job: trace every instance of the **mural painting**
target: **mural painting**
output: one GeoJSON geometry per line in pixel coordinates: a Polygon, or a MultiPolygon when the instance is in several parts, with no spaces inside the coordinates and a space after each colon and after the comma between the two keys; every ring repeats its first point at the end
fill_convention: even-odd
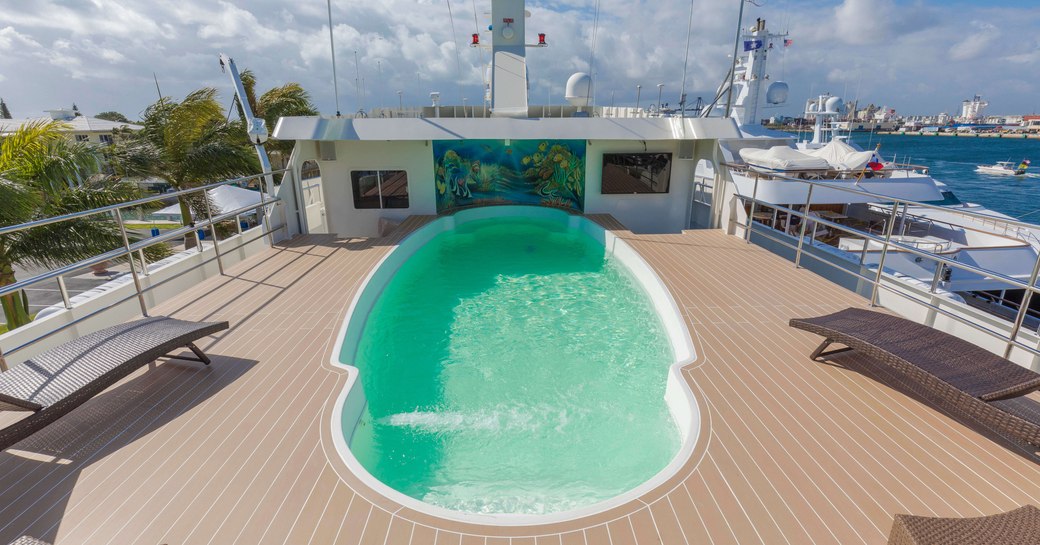
{"type": "Polygon", "coordinates": [[[586,140],[511,140],[508,144],[503,140],[444,140],[433,142],[437,209],[438,213],[461,207],[502,204],[522,204],[546,206],[584,211],[586,140]]]}

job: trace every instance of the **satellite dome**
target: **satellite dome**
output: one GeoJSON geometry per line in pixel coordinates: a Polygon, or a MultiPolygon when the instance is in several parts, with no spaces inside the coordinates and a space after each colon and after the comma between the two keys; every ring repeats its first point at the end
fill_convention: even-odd
{"type": "Polygon", "coordinates": [[[774,105],[784,104],[787,101],[789,93],[789,87],[787,83],[782,81],[776,81],[769,86],[766,93],[766,97],[767,103],[774,105]]]}
{"type": "Polygon", "coordinates": [[[566,84],[565,99],[572,105],[578,107],[583,107],[588,106],[591,92],[591,78],[587,73],[579,72],[570,76],[566,84]]]}
{"type": "Polygon", "coordinates": [[[825,111],[827,112],[840,113],[844,108],[844,104],[843,100],[839,97],[834,96],[827,99],[825,103],[825,111]]]}

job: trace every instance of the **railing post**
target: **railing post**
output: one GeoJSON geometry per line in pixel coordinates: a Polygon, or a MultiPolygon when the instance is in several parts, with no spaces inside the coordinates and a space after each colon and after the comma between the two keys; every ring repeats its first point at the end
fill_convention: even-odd
{"type": "Polygon", "coordinates": [[[143,316],[148,317],[148,312],[147,306],[143,297],[143,292],[136,266],[134,262],[124,222],[119,209],[116,209],[114,212],[122,237],[126,254],[131,271],[139,303],[143,316]]]}
{"type": "Polygon", "coordinates": [[[236,215],[235,217],[236,229],[238,235],[242,235],[241,219],[240,215],[236,215]]]}
{"type": "Polygon", "coordinates": [[[755,179],[752,198],[749,212],[746,224],[745,239],[747,243],[750,243],[750,238],[757,202],[757,192],[759,181],[759,177],[756,173],[755,179]]]}
{"type": "Polygon", "coordinates": [[[877,298],[883,275],[883,270],[891,240],[892,233],[894,229],[899,207],[898,202],[894,202],[888,224],[886,227],[885,239],[882,247],[882,251],[879,259],[877,275],[873,287],[870,302],[871,307],[877,306],[877,298]]]}
{"type": "Polygon", "coordinates": [[[4,355],[2,348],[0,348],[0,372],[5,372],[9,370],[9,368],[4,355]]]}
{"type": "Polygon", "coordinates": [[[218,266],[219,274],[224,275],[224,270],[221,253],[219,247],[219,238],[212,218],[211,207],[207,196],[205,200],[205,205],[210,232],[212,234],[214,249],[218,266]]]}
{"type": "Polygon", "coordinates": [[[148,269],[148,265],[142,248],[137,251],[139,260],[141,261],[142,272],[144,276],[149,276],[150,274],[148,269]]]}
{"type": "Polygon", "coordinates": [[[1029,288],[1025,289],[1023,295],[1018,313],[1012,329],[1009,335],[1009,340],[1006,348],[1004,354],[1005,359],[1009,358],[1012,350],[1017,340],[1018,334],[1027,316],[1032,297],[1040,271],[1040,255],[1034,265],[1028,284],[1029,288]]]}
{"type": "Polygon", "coordinates": [[[808,182],[810,185],[807,194],[806,202],[799,233],[799,237],[795,260],[796,269],[800,267],[800,260],[802,255],[805,233],[807,228],[812,195],[815,184],[808,182]]]}
{"type": "Polygon", "coordinates": [[[936,271],[931,284],[930,291],[931,295],[935,293],[937,289],[943,275],[946,267],[945,263],[941,262],[937,262],[936,271]]]}
{"type": "Polygon", "coordinates": [[[60,275],[56,278],[63,303],[66,309],[71,309],[72,307],[68,291],[63,277],[64,276],[60,275]]]}

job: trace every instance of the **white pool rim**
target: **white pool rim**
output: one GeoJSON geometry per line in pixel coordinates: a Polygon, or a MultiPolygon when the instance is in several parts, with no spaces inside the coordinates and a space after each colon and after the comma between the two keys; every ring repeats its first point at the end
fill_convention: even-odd
{"type": "Polygon", "coordinates": [[[450,216],[442,216],[410,234],[376,264],[362,282],[344,316],[330,360],[330,364],[347,372],[346,382],[333,407],[330,422],[334,446],[348,470],[372,490],[388,499],[417,512],[454,521],[495,526],[513,526],[536,525],[564,522],[600,513],[633,501],[657,488],[678,473],[691,457],[700,435],[701,413],[696,399],[680,369],[696,361],[696,354],[685,320],[667,288],[651,267],[631,246],[608,230],[583,216],[545,207],[509,205],[467,209],[450,216]],[[391,488],[367,471],[350,450],[348,438],[343,433],[345,419],[355,422],[349,429],[353,430],[367,403],[357,367],[339,360],[345,344],[355,349],[369,313],[386,285],[407,259],[434,237],[468,222],[501,217],[520,217],[555,221],[584,232],[603,244],[606,253],[626,266],[650,300],[663,325],[676,360],[669,366],[666,385],[665,400],[681,437],[680,448],[668,465],[642,484],[615,497],[578,508],[545,514],[475,513],[452,510],[427,503],[391,488]]]}

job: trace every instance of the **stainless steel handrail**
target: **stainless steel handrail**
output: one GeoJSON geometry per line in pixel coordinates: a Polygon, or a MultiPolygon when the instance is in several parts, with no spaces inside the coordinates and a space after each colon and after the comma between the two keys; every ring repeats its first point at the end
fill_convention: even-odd
{"type": "MultiPolygon", "coordinates": [[[[966,264],[892,240],[891,235],[901,203],[906,216],[906,205],[921,206],[976,217],[992,218],[992,216],[957,210],[886,196],[812,180],[805,180],[783,176],[784,180],[808,185],[806,208],[802,211],[758,200],[759,183],[756,175],[754,189],[749,201],[751,210],[761,205],[799,217],[802,223],[797,246],[780,243],[796,251],[794,265],[799,268],[803,253],[819,261],[871,284],[871,305],[877,305],[878,290],[885,289],[907,297],[935,311],[948,316],[977,330],[994,336],[1006,343],[1004,357],[1009,357],[1015,346],[1040,357],[1040,350],[1018,341],[1018,336],[1023,326],[1032,296],[1040,291],[1036,284],[1040,271],[1040,257],[1039,255],[1027,284],[1001,273],[966,264]],[[987,278],[992,278],[1024,290],[1023,303],[1012,324],[1011,332],[1006,335],[980,325],[932,304],[909,296],[884,284],[884,258],[893,245],[898,249],[936,262],[937,269],[944,267],[954,267],[973,272],[987,278]],[[887,225],[884,238],[816,216],[809,215],[813,190],[817,185],[823,187],[879,199],[892,204],[892,215],[887,225]],[[864,252],[870,240],[882,244],[882,258],[875,278],[871,279],[855,273],[803,250],[806,227],[810,221],[865,238],[864,252]]],[[[730,180],[737,189],[737,196],[747,202],[749,198],[741,193],[730,175],[730,180]]],[[[1023,227],[1032,228],[1037,226],[1022,222],[1014,222],[1023,227]]],[[[939,282],[933,279],[931,293],[935,292],[939,282]]],[[[746,224],[747,229],[752,229],[755,223],[753,219],[746,224]]],[[[760,232],[759,234],[779,243],[778,239],[760,232]]],[[[744,234],[750,242],[750,231],[744,234]]],[[[726,163],[721,164],[727,167],[733,166],[726,163]]],[[[937,270],[937,277],[942,270],[937,270]]]]}
{"type": "MultiPolygon", "coordinates": [[[[213,234],[215,255],[220,273],[224,273],[223,261],[219,247],[219,240],[214,225],[232,218],[238,223],[241,214],[255,210],[259,214],[268,207],[282,201],[277,197],[267,199],[261,198],[259,202],[214,216],[206,200],[207,218],[134,243],[130,242],[121,212],[126,209],[187,194],[204,192],[214,188],[287,172],[292,176],[291,168],[272,171],[223,181],[196,187],[97,208],[0,228],[0,235],[100,214],[111,213],[120,231],[123,246],[68,265],[44,272],[0,288],[0,296],[7,295],[47,280],[57,279],[65,308],[73,308],[64,281],[64,276],[74,271],[110,260],[128,258],[142,314],[147,316],[147,306],[143,295],[149,289],[142,286],[133,254],[138,253],[143,275],[148,276],[148,266],[144,258],[143,249],[168,241],[189,233],[207,229],[213,234]]],[[[274,229],[269,229],[267,234],[273,237],[274,229]]],[[[284,229],[288,227],[283,224],[277,229],[284,229]]],[[[236,229],[241,233],[240,224],[236,229]]],[[[198,247],[202,250],[201,240],[198,247]]]]}
{"type": "MultiPolygon", "coordinates": [[[[1034,224],[965,210],[959,210],[937,205],[887,196],[825,182],[795,178],[787,176],[770,174],[771,177],[781,180],[814,185],[867,197],[874,199],[880,202],[895,202],[942,211],[951,212],[962,215],[987,220],[994,220],[1016,226],[1035,229],[1040,227],[1034,224]]],[[[742,166],[724,162],[720,165],[730,168],[738,168],[742,166]]]]}
{"type": "Polygon", "coordinates": [[[237,178],[202,186],[166,193],[159,195],[106,206],[93,209],[56,216],[10,226],[0,227],[0,235],[16,232],[41,226],[127,208],[132,208],[153,202],[165,200],[173,197],[210,189],[222,186],[260,178],[267,176],[288,172],[288,168],[264,173],[237,178]]]}

